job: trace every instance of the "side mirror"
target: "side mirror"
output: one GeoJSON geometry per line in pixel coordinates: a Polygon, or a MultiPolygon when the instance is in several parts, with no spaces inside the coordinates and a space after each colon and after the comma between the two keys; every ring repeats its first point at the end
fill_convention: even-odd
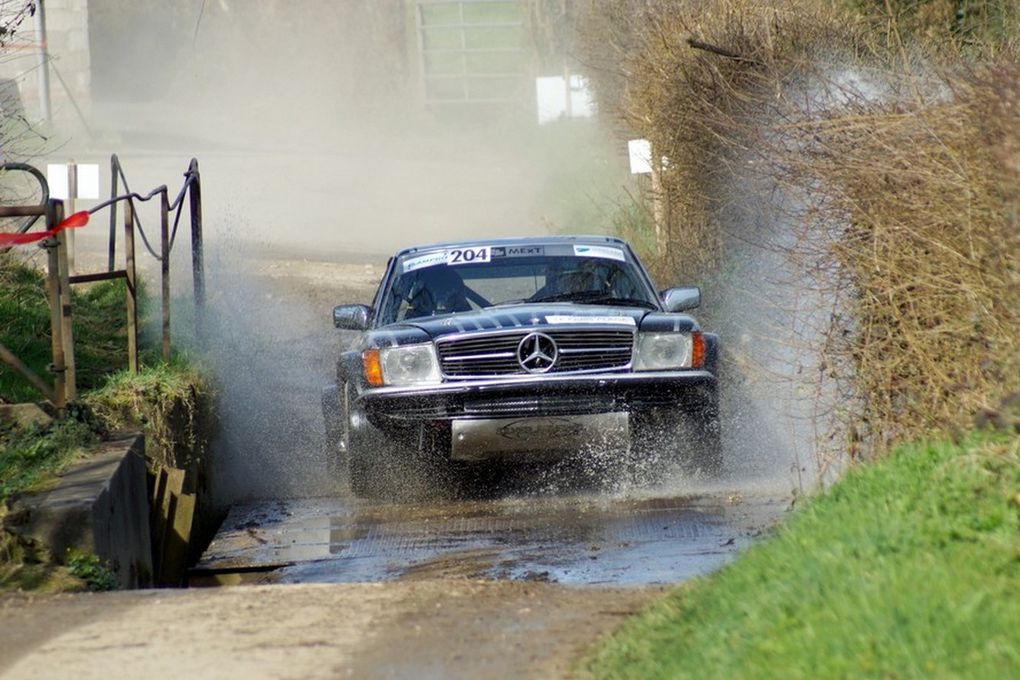
{"type": "Polygon", "coordinates": [[[372,309],[366,305],[360,304],[351,304],[349,305],[341,305],[334,308],[333,313],[333,322],[335,327],[339,329],[352,330],[368,330],[369,324],[372,313],[372,309]]]}
{"type": "Polygon", "coordinates": [[[701,295],[700,288],[696,287],[675,287],[664,290],[660,292],[660,297],[665,307],[667,312],[681,312],[697,308],[701,302],[701,295]]]}

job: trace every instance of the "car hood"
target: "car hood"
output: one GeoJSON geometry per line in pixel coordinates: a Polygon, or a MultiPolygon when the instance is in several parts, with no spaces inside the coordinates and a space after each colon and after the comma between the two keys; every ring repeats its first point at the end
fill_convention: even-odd
{"type": "Polygon", "coordinates": [[[647,332],[686,332],[700,329],[694,318],[685,314],[669,313],[636,307],[581,305],[569,303],[531,304],[501,306],[475,311],[409,320],[380,327],[367,332],[361,337],[360,348],[383,347],[419,343],[457,334],[543,330],[562,328],[618,328],[624,330],[639,330],[647,332]]]}
{"type": "Polygon", "coordinates": [[[636,329],[641,325],[643,319],[651,310],[630,307],[565,304],[527,304],[495,307],[473,312],[423,318],[406,321],[403,325],[416,327],[435,339],[455,333],[512,330],[519,328],[578,326],[618,326],[622,329],[636,329]]]}

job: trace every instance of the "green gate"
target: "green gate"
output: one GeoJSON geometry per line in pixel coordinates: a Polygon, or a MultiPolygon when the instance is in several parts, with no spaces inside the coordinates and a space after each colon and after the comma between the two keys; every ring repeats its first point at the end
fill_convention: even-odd
{"type": "Polygon", "coordinates": [[[526,31],[522,3],[517,0],[416,0],[417,33],[420,51],[424,100],[427,107],[434,109],[446,107],[479,104],[515,106],[529,106],[532,99],[526,44],[526,31]]]}

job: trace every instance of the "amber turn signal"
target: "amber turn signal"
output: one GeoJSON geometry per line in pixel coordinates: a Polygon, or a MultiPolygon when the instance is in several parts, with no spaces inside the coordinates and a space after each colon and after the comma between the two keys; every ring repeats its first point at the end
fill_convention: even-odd
{"type": "Polygon", "coordinates": [[[379,349],[369,349],[362,352],[364,378],[369,386],[375,387],[379,387],[384,385],[383,375],[381,365],[379,349]]]}
{"type": "Polygon", "coordinates": [[[702,368],[705,362],[707,350],[706,343],[702,333],[695,330],[692,334],[692,347],[691,366],[694,368],[702,368]]]}

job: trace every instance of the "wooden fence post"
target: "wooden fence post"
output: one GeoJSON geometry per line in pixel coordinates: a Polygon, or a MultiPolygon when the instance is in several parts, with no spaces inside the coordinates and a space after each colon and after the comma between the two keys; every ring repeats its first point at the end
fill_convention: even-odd
{"type": "MultiPolygon", "coordinates": [[[[74,343],[71,288],[69,278],[69,271],[67,230],[59,232],[56,236],[56,245],[55,249],[57,258],[61,332],[64,369],[64,401],[72,401],[77,398],[76,381],[76,367],[74,343]]],[[[62,202],[55,201],[53,207],[53,222],[58,225],[64,218],[64,207],[62,202]]]]}
{"type": "MultiPolygon", "coordinates": [[[[48,270],[47,285],[50,311],[51,333],[51,346],[53,361],[51,368],[55,376],[54,393],[54,405],[61,409],[66,405],[64,348],[62,334],[63,323],[61,309],[60,276],[60,265],[57,251],[58,247],[57,239],[51,237],[44,242],[48,257],[48,270]]],[[[53,227],[52,211],[47,211],[48,229],[53,227]]]]}

